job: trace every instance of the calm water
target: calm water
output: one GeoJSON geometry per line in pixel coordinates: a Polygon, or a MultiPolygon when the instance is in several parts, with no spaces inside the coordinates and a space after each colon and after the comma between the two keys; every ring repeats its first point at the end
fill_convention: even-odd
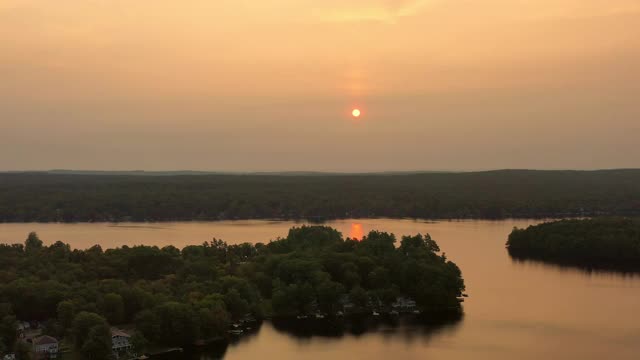
{"type": "MultiPolygon", "coordinates": [[[[347,236],[358,236],[373,229],[401,234],[430,233],[450,259],[456,262],[462,270],[470,297],[465,303],[465,317],[457,323],[437,328],[428,328],[407,324],[396,326],[382,324],[369,331],[347,331],[340,336],[301,334],[266,323],[254,334],[227,346],[210,350],[207,355],[197,356],[202,359],[214,358],[235,359],[270,358],[281,360],[298,359],[390,359],[510,359],[640,359],[640,277],[606,273],[591,273],[535,263],[518,263],[511,260],[504,247],[507,236],[514,226],[523,227],[536,222],[523,220],[429,222],[406,220],[376,219],[328,222],[347,236]]],[[[68,242],[74,247],[85,248],[98,243],[104,248],[125,245],[142,244],[182,246],[201,243],[214,237],[223,239],[230,243],[267,241],[286,234],[292,222],[239,221],[208,223],[121,224],[116,226],[108,224],[0,224],[0,243],[22,242],[29,231],[37,231],[47,244],[57,240],[68,242]]]]}

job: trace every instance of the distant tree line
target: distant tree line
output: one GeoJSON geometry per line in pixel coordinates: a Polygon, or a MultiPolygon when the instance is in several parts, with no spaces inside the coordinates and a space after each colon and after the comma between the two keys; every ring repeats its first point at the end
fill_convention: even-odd
{"type": "Polygon", "coordinates": [[[614,269],[626,271],[640,271],[640,221],[636,219],[616,218],[596,218],[577,220],[564,220],[531,226],[526,229],[514,229],[510,235],[507,244],[509,252],[513,257],[520,259],[534,259],[569,265],[575,265],[597,269],[614,269]]]}
{"type": "Polygon", "coordinates": [[[442,254],[436,242],[428,235],[404,236],[398,245],[393,234],[373,231],[360,241],[345,239],[335,229],[319,226],[291,228],[287,237],[266,243],[231,245],[216,239],[197,246],[188,246],[181,250],[171,246],[162,247],[138,246],[103,250],[97,245],[85,250],[72,249],[60,241],[46,247],[34,232],[30,234],[24,244],[0,245],[0,353],[16,347],[16,320],[44,322],[46,334],[68,339],[82,359],[105,359],[110,353],[109,325],[135,324],[134,345],[140,352],[150,345],[176,346],[189,345],[200,339],[210,339],[224,336],[234,321],[250,316],[259,319],[267,317],[283,318],[318,313],[333,316],[344,310],[346,301],[354,312],[360,313],[387,307],[400,296],[413,298],[425,314],[461,313],[458,299],[465,287],[459,268],[442,254]]]}
{"type": "Polygon", "coordinates": [[[640,214],[640,170],[578,171],[542,171],[507,170],[469,173],[430,173],[395,175],[308,175],[304,176],[264,175],[193,175],[171,176],[91,175],[34,173],[0,173],[0,221],[12,222],[161,221],[243,219],[302,219],[319,220],[345,218],[381,217],[400,218],[533,218],[579,216],[640,214]]]}

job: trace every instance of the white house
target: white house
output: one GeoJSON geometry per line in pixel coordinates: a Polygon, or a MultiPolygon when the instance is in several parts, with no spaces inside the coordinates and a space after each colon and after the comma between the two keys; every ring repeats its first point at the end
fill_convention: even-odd
{"type": "Polygon", "coordinates": [[[397,311],[403,312],[414,311],[416,308],[416,303],[413,299],[409,298],[402,297],[398,297],[394,303],[392,304],[392,308],[397,311]]]}
{"type": "Polygon", "coordinates": [[[41,337],[34,338],[32,343],[34,352],[40,356],[44,355],[50,358],[56,358],[57,356],[59,345],[58,340],[50,336],[39,336],[41,337]]]}
{"type": "Polygon", "coordinates": [[[130,335],[118,329],[113,328],[111,329],[112,343],[112,349],[116,352],[129,349],[132,347],[130,343],[130,335]]]}
{"type": "Polygon", "coordinates": [[[348,312],[352,311],[355,307],[355,306],[350,300],[348,295],[342,295],[339,301],[342,306],[344,311],[347,312],[348,312]]]}

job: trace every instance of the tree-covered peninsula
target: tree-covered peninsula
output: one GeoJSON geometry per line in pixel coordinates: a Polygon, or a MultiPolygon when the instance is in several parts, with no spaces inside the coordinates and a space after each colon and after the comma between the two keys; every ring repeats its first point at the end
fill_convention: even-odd
{"type": "Polygon", "coordinates": [[[615,218],[595,218],[593,219],[578,219],[550,222],[528,227],[527,229],[514,229],[510,235],[507,244],[509,253],[516,259],[528,259],[539,260],[567,265],[573,265],[596,269],[606,269],[628,271],[640,271],[640,223],[637,219],[615,218]]]}
{"type": "Polygon", "coordinates": [[[31,233],[24,244],[0,245],[0,343],[4,350],[19,346],[21,342],[16,340],[15,324],[19,321],[38,322],[43,324],[45,334],[60,339],[83,358],[102,359],[108,352],[109,327],[115,326],[130,329],[133,343],[139,353],[152,346],[183,346],[226,336],[234,328],[233,324],[246,319],[283,318],[333,318],[376,313],[395,314],[398,302],[415,304],[410,311],[427,316],[461,313],[459,299],[465,287],[459,268],[442,254],[436,242],[429,235],[403,236],[398,245],[393,234],[373,231],[361,240],[344,239],[338,231],[324,226],[304,226],[291,229],[287,237],[265,243],[232,245],[216,240],[184,248],[139,246],[105,249],[97,245],[87,250],[72,249],[60,241],[46,247],[35,233],[31,233]]]}

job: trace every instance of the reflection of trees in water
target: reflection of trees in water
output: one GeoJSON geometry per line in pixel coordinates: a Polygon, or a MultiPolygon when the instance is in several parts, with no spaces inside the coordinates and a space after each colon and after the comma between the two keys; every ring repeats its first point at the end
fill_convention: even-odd
{"type": "Polygon", "coordinates": [[[211,360],[224,358],[230,345],[242,346],[243,343],[248,342],[254,338],[260,329],[260,324],[257,324],[256,327],[251,330],[247,330],[239,337],[233,337],[226,340],[216,341],[203,346],[199,346],[190,348],[185,348],[183,352],[174,352],[157,356],[153,356],[152,359],[157,360],[180,360],[184,359],[193,360],[211,360]]]}
{"type": "Polygon", "coordinates": [[[384,315],[377,317],[367,316],[344,319],[330,319],[278,320],[272,321],[273,326],[277,331],[299,339],[307,339],[313,337],[338,338],[346,336],[353,336],[357,337],[367,334],[381,334],[385,337],[409,337],[418,336],[427,338],[448,331],[453,331],[460,325],[463,315],[459,313],[426,317],[406,316],[401,317],[384,315]]]}
{"type": "MultiPolygon", "coordinates": [[[[434,315],[427,317],[403,316],[385,316],[375,317],[369,316],[355,317],[347,319],[333,319],[273,320],[271,324],[277,333],[286,335],[298,341],[304,341],[314,337],[320,337],[338,340],[346,336],[353,336],[357,337],[369,334],[378,334],[387,339],[396,338],[402,338],[410,341],[416,339],[429,340],[433,336],[456,330],[460,324],[463,317],[461,313],[442,315],[434,315]]],[[[245,332],[242,336],[225,341],[216,342],[203,346],[185,349],[184,352],[176,352],[152,357],[156,360],[176,360],[180,359],[197,360],[211,360],[224,358],[230,345],[235,346],[243,346],[243,343],[249,342],[261,331],[261,324],[258,324],[252,331],[245,332]]]]}
{"type": "Polygon", "coordinates": [[[519,266],[524,266],[536,268],[542,268],[551,269],[565,273],[579,273],[590,276],[593,275],[605,275],[618,277],[631,278],[640,276],[640,266],[607,265],[587,266],[573,262],[564,260],[551,260],[522,254],[515,252],[508,248],[509,255],[513,263],[519,266]]]}
{"type": "Polygon", "coordinates": [[[152,356],[151,360],[177,360],[181,359],[196,360],[206,360],[221,359],[225,356],[228,347],[228,343],[224,341],[220,341],[199,347],[191,348],[187,348],[182,352],[173,352],[165,354],[152,356]]]}

